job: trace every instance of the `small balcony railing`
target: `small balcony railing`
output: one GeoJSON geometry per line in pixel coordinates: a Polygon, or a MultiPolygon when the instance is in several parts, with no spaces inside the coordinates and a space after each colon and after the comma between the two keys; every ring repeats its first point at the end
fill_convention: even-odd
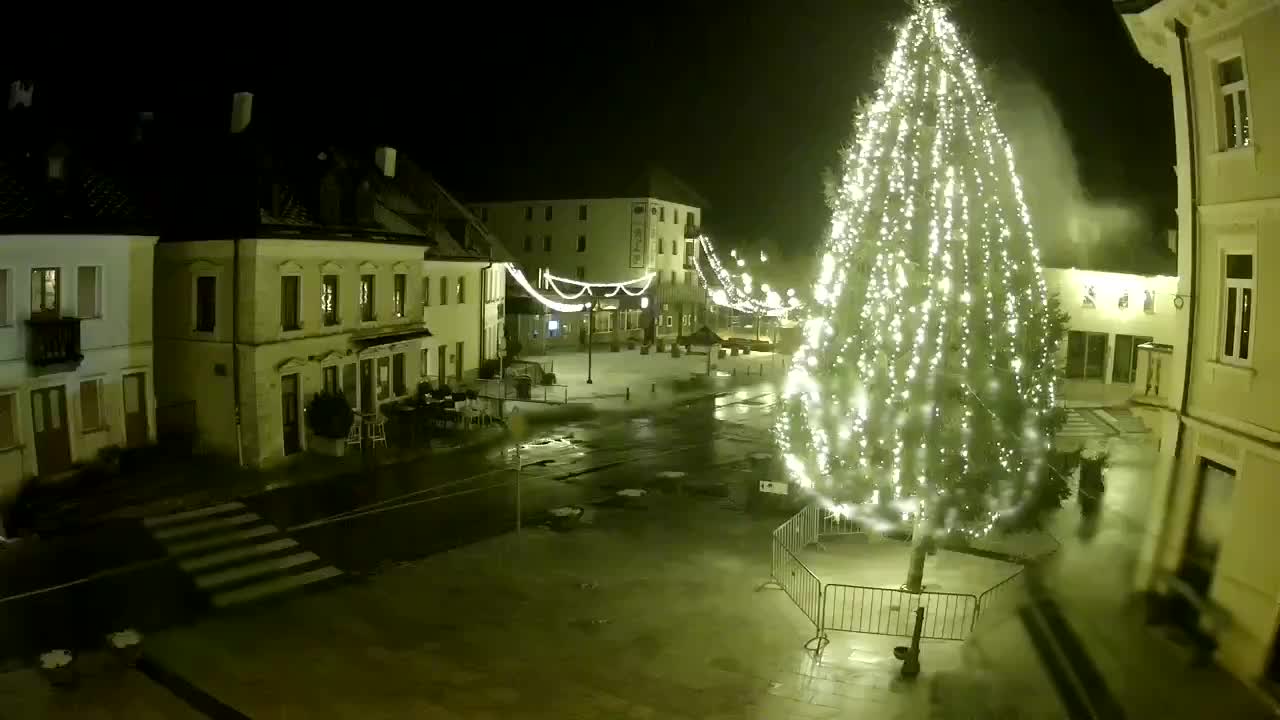
{"type": "Polygon", "coordinates": [[[80,319],[64,317],[50,317],[32,316],[27,322],[29,341],[28,359],[31,365],[42,367],[54,365],[78,365],[82,359],[80,319]]]}
{"type": "Polygon", "coordinates": [[[1173,346],[1155,343],[1145,343],[1136,347],[1137,357],[1137,369],[1133,384],[1133,399],[1150,404],[1167,405],[1169,401],[1169,391],[1175,379],[1172,358],[1173,346]]]}

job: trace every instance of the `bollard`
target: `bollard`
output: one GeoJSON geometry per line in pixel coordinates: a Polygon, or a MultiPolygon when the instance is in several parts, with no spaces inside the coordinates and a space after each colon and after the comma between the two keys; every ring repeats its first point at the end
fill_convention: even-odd
{"type": "Polygon", "coordinates": [[[918,607],[915,612],[916,616],[912,639],[901,669],[902,677],[916,677],[920,672],[919,651],[925,610],[924,607],[918,607]]]}
{"type": "Polygon", "coordinates": [[[656,394],[656,383],[651,384],[651,392],[652,394],[656,394]]]}
{"type": "Polygon", "coordinates": [[[735,377],[736,377],[736,372],[737,368],[735,367],[732,372],[732,376],[735,377]]]}
{"type": "Polygon", "coordinates": [[[628,402],[630,399],[630,390],[629,385],[626,389],[625,398],[628,402]]]}
{"type": "Polygon", "coordinates": [[[758,367],[758,375],[763,376],[763,363],[760,363],[758,367]]]}

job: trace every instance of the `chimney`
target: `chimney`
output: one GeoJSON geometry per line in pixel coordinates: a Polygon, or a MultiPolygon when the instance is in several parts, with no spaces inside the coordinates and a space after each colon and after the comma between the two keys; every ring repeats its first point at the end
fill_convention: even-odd
{"type": "Polygon", "coordinates": [[[253,94],[248,92],[238,92],[233,95],[233,100],[231,116],[231,134],[237,134],[244,131],[249,125],[251,120],[252,108],[253,94]]]}
{"type": "Polygon", "coordinates": [[[378,167],[385,177],[394,177],[396,170],[396,148],[385,146],[379,146],[375,152],[375,160],[378,167]]]}
{"type": "Polygon", "coordinates": [[[11,83],[7,109],[12,110],[16,107],[21,106],[31,108],[34,83],[27,81],[18,80],[11,83]]]}

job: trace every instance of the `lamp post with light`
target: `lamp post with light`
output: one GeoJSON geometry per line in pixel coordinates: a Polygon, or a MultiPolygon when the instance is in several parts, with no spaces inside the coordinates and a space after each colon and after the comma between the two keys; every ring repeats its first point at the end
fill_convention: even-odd
{"type": "Polygon", "coordinates": [[[594,331],[594,313],[595,303],[588,301],[586,305],[588,312],[588,325],[586,335],[586,339],[588,351],[588,376],[586,382],[588,384],[593,384],[592,375],[592,335],[594,331]]]}

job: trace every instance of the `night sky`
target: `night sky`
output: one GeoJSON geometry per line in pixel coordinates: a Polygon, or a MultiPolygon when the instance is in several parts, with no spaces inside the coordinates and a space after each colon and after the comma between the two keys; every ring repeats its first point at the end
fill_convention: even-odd
{"type": "MultiPolygon", "coordinates": [[[[131,69],[131,79],[81,80],[81,84],[114,93],[122,86],[150,87],[148,103],[207,107],[208,116],[224,124],[232,87],[256,91],[255,118],[285,129],[289,136],[390,143],[412,154],[461,196],[481,199],[531,171],[570,176],[592,163],[660,164],[687,181],[709,200],[708,225],[717,233],[747,242],[763,236],[800,254],[812,254],[827,228],[819,174],[849,139],[854,101],[874,91],[898,23],[911,9],[905,0],[743,0],[737,3],[537,4],[511,10],[487,6],[466,16],[437,15],[427,24],[383,18],[382,34],[312,45],[313,35],[282,36],[205,76],[193,73],[180,85],[145,78],[147,70],[131,69]]],[[[953,16],[994,84],[1013,78],[1039,88],[1057,111],[1085,193],[1093,199],[1136,205],[1160,224],[1171,224],[1174,195],[1172,123],[1168,79],[1138,56],[1108,0],[953,0],[953,16]]]]}

